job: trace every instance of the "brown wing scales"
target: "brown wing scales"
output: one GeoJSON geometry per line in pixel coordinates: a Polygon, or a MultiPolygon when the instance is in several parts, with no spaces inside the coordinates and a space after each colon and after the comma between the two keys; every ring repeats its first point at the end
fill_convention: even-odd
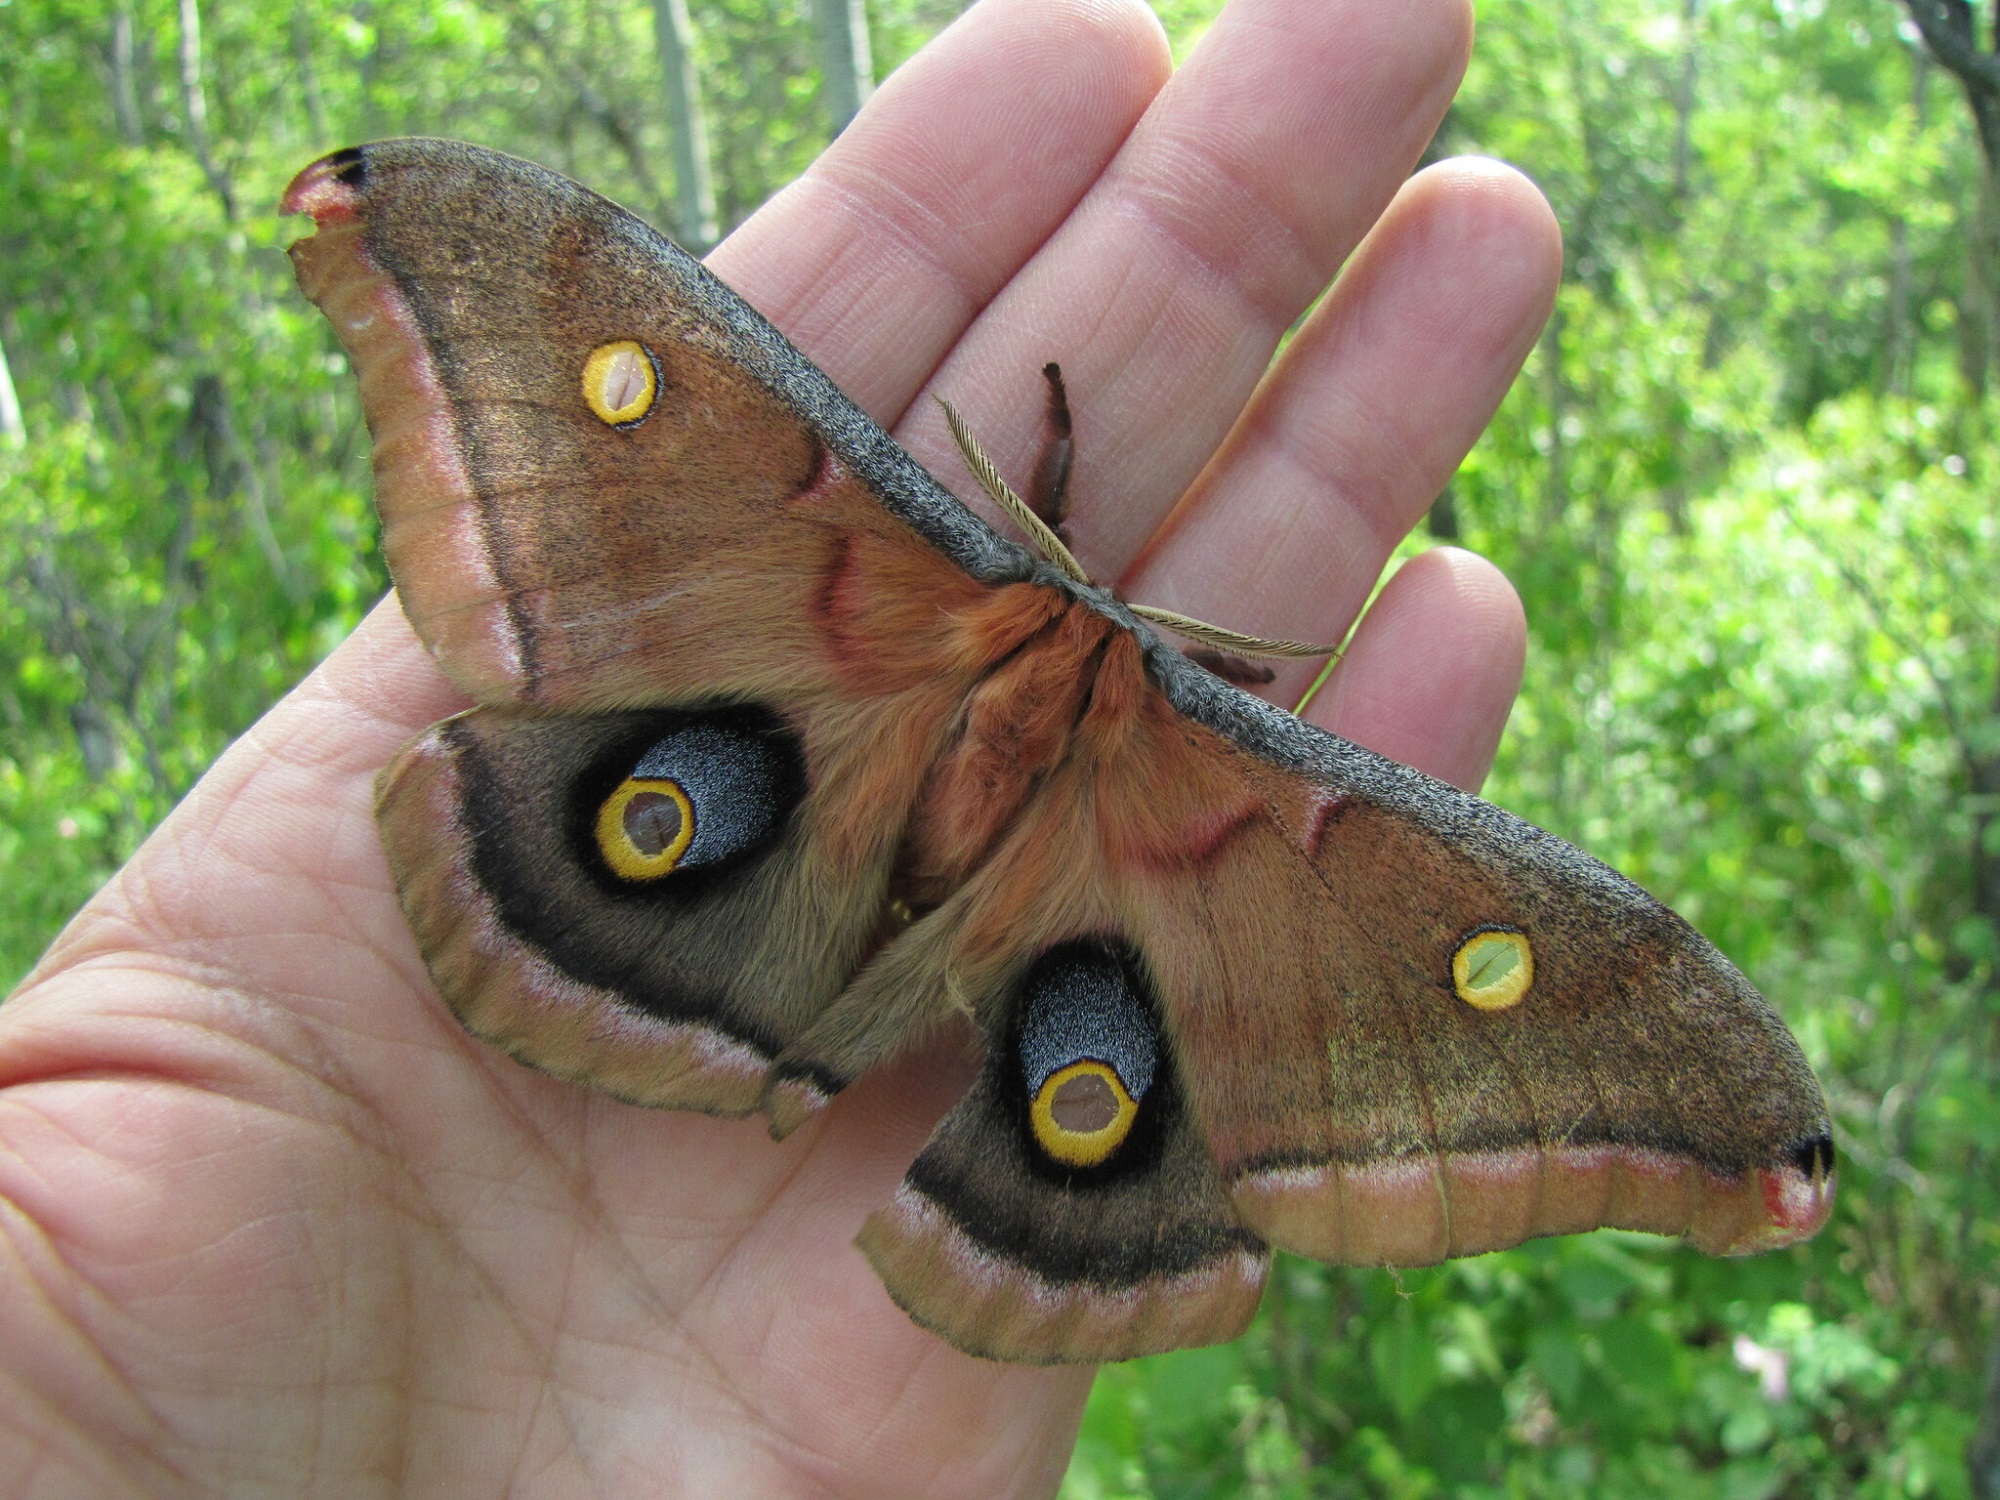
{"type": "Polygon", "coordinates": [[[781,1135],[861,1072],[962,1010],[987,1040],[986,1068],[860,1239],[897,1303],[964,1349],[1016,1360],[1109,1359],[1234,1336],[1254,1310],[1273,1244],[1330,1260],[1411,1265],[1601,1223],[1662,1231],[1729,1253],[1809,1235],[1828,1214],[1833,1157],[1823,1101],[1796,1044],[1756,991],[1683,921],[1583,854],[1495,809],[1283,716],[1188,665],[1110,596],[1039,565],[977,521],[749,309],[671,245],[607,202],[531,165],[452,143],[399,141],[336,154],[301,173],[285,202],[319,223],[293,259],[352,356],[373,436],[385,551],[408,615],[444,668],[481,706],[412,741],[380,781],[379,820],[405,908],[441,991],[468,1026],[528,1063],[642,1103],[768,1116],[781,1135]]]}

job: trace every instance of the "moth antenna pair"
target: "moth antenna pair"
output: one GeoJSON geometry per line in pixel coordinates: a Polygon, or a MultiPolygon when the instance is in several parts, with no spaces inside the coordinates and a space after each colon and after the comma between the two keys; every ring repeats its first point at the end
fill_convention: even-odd
{"type": "MultiPolygon", "coordinates": [[[[1194,642],[1201,654],[1187,653],[1200,664],[1214,668],[1209,658],[1223,658],[1221,675],[1237,680],[1268,681],[1271,674],[1227,662],[1226,657],[1285,659],[1338,658],[1338,646],[1246,635],[1159,607],[1127,603],[1132,613],[1194,642]]],[[[1052,523],[1012,489],[976,441],[962,415],[947,399],[937,397],[955,445],[966,465],[990,499],[1019,526],[1039,552],[1075,582],[1089,586],[1094,583],[1052,523]]],[[[1064,504],[1072,451],[1068,405],[1058,366],[1052,363],[1043,370],[1050,384],[1050,418],[1057,437],[1038,469],[1038,482],[1044,473],[1053,473],[1052,509],[1059,525],[1064,504]]]]}

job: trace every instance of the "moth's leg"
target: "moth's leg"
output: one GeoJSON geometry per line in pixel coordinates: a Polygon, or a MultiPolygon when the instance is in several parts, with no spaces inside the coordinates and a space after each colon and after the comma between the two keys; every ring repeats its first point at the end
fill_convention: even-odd
{"type": "Polygon", "coordinates": [[[1043,374],[1048,384],[1047,426],[1048,436],[1035,468],[1026,500],[1035,514],[1051,527],[1067,545],[1069,539],[1064,526],[1067,512],[1068,486],[1073,457],[1072,419],[1059,364],[1051,362],[1044,366],[1043,374]]]}

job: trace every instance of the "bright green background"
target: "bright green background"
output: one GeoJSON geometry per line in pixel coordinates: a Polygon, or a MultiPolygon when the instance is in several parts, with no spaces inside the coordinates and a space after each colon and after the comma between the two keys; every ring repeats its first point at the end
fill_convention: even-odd
{"type": "MultiPolygon", "coordinates": [[[[1647,1237],[1599,1233],[1403,1276],[1283,1263],[1256,1331],[1234,1346],[1142,1361],[1101,1378],[1067,1496],[1960,1496],[1996,1309],[2000,850],[1989,823],[1999,785],[1994,402],[1986,393],[2000,265],[1967,109],[1951,77],[1920,65],[1891,0],[1487,0],[1475,66],[1439,149],[1496,153],[1530,171],[1556,204],[1570,248],[1557,322],[1417,546],[1450,535],[1500,561],[1522,590],[1534,632],[1526,688],[1490,793],[1589,848],[1675,903],[1753,974],[1796,1028],[1828,1088],[1844,1167],[1835,1221],[1812,1245],[1750,1262],[1713,1262],[1647,1237]]],[[[386,133],[455,133],[535,157],[654,212],[607,120],[670,182],[648,7],[642,0],[208,0],[203,70],[216,179],[196,163],[179,98],[177,4],[128,0],[134,60],[124,122],[114,97],[112,0],[0,0],[0,331],[25,407],[26,442],[0,453],[0,982],[10,982],[224,745],[345,632],[383,587],[352,385],[319,317],[297,297],[279,248],[298,232],[267,210],[294,169],[327,147],[386,133]]],[[[804,165],[824,140],[812,23],[802,4],[693,0],[722,211],[733,222],[804,165]]],[[[950,16],[947,0],[878,0],[873,48],[884,73],[950,16]]],[[[1160,5],[1184,50],[1210,6],[1160,5]]]]}

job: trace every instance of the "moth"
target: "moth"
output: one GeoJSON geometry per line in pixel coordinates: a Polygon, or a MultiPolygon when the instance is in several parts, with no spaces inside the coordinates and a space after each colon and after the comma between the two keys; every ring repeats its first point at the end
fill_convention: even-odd
{"type": "Polygon", "coordinates": [[[1413,1266],[1604,1225],[1682,1236],[1709,1253],[1743,1254],[1811,1235],[1829,1214],[1835,1167],[1827,1109],[1799,1046],[1752,986],[1682,919],[1588,855],[1484,802],[1300,721],[1193,663],[1115,595],[995,532],[914,461],[774,329],[676,246],[611,203],[535,165],[462,144],[404,139],[338,152],[304,170],[283,201],[317,226],[292,252],[299,281],[350,351],[371,433],[385,556],[411,624],[474,707],[415,738],[379,779],[379,827],[403,905],[439,991],[466,1027],[533,1067],[643,1105],[765,1117],[783,1138],[861,1074],[964,1013],[983,1035],[983,1070],[858,1238],[896,1303],[964,1351],[1018,1362],[1097,1361],[1233,1338],[1254,1313],[1274,1246],[1333,1263],[1413,1266]]]}

